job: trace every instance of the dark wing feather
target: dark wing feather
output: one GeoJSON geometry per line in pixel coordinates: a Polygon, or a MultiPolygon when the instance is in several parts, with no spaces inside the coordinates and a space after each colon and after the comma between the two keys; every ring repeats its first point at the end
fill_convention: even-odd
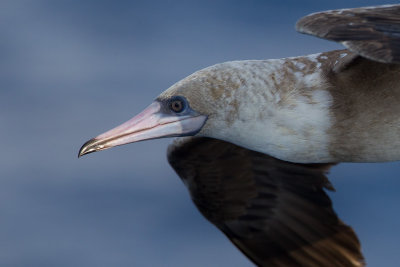
{"type": "Polygon", "coordinates": [[[168,148],[168,161],[188,187],[194,202],[203,215],[225,233],[228,238],[248,257],[258,266],[360,266],[364,264],[358,239],[352,229],[340,221],[332,208],[331,202],[324,189],[334,190],[324,174],[330,168],[331,164],[297,164],[282,161],[261,153],[255,152],[220,140],[205,138],[195,138],[191,137],[176,142],[168,148]]]}
{"type": "Polygon", "coordinates": [[[375,61],[387,63],[400,63],[400,4],[395,5],[379,6],[374,7],[347,9],[337,10],[315,13],[304,17],[299,20],[296,25],[296,29],[300,32],[313,35],[322,38],[335,41],[340,42],[350,50],[362,56],[375,61]]]}

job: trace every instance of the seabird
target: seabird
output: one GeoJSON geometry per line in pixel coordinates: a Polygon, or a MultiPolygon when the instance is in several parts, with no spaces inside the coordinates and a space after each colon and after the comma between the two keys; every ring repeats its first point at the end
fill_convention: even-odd
{"type": "Polygon", "coordinates": [[[203,215],[218,228],[251,260],[258,266],[363,266],[364,262],[358,239],[353,230],[338,218],[325,191],[334,189],[325,175],[331,166],[340,162],[379,162],[400,160],[400,4],[383,6],[326,11],[309,15],[299,20],[296,26],[298,31],[341,43],[348,49],[282,59],[233,61],[219,64],[200,70],[178,82],[165,91],[145,110],[125,123],[86,142],[79,151],[79,156],[132,142],[165,137],[178,137],[168,149],[168,161],[188,188],[195,204],[203,215]]]}

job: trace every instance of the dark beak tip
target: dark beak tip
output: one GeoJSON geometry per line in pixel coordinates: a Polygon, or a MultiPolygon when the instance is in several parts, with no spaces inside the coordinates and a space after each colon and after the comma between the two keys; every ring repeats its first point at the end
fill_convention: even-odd
{"type": "Polygon", "coordinates": [[[95,147],[98,140],[94,138],[91,139],[83,144],[78,153],[78,158],[79,158],[84,155],[91,153],[96,152],[96,151],[95,147]]]}

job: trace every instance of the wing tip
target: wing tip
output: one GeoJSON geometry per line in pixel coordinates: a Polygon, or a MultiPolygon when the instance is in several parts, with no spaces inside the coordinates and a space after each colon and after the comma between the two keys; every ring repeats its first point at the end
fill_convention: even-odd
{"type": "Polygon", "coordinates": [[[318,14],[322,13],[323,12],[315,12],[302,17],[298,20],[297,21],[295,25],[295,28],[299,33],[308,34],[312,35],[313,34],[307,26],[307,24],[310,20],[310,18],[318,14]]]}

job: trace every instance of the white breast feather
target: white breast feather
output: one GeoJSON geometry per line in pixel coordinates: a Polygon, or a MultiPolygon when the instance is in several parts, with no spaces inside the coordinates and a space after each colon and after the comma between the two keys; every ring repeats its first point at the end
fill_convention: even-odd
{"type": "Polygon", "coordinates": [[[329,162],[331,158],[329,152],[329,137],[327,133],[332,124],[330,109],[332,102],[332,97],[322,82],[319,59],[319,54],[301,58],[302,60],[286,66],[285,60],[293,60],[297,58],[259,61],[229,62],[239,69],[240,79],[245,79],[246,82],[225,100],[229,103],[240,98],[237,117],[231,124],[223,125],[214,136],[254,150],[262,152],[284,160],[295,162],[329,162]],[[309,71],[312,66],[313,71],[309,71]]]}

